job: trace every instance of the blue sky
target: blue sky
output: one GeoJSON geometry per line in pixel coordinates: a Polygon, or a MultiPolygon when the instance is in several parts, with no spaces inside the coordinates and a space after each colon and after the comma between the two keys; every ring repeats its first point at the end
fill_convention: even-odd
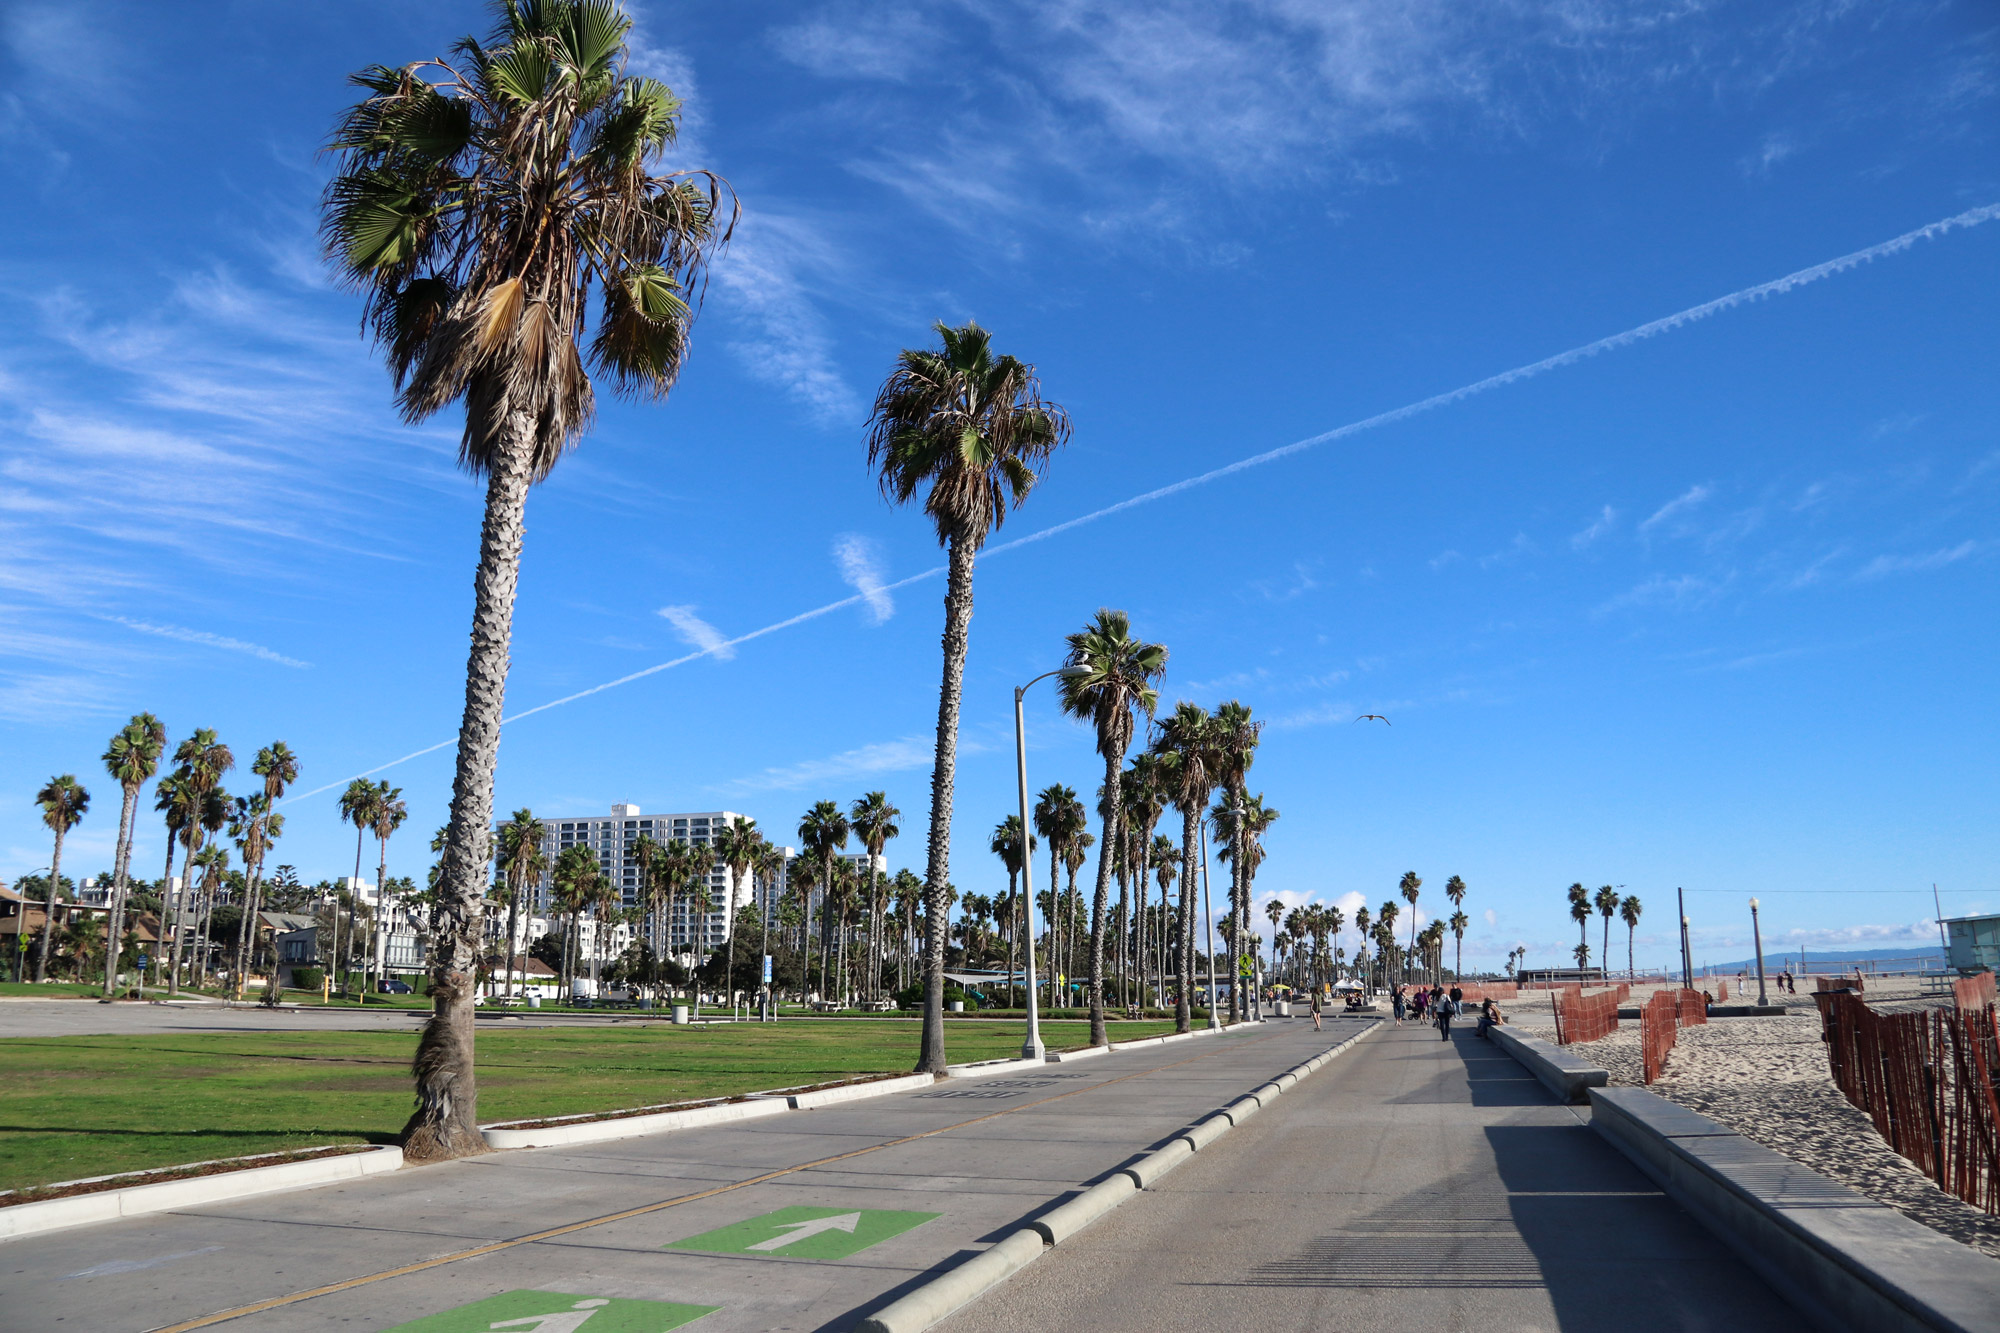
{"type": "MultiPolygon", "coordinates": [[[[2000,200],[2000,19],[1982,3],[1431,3],[679,5],[647,0],[632,59],[688,98],[681,160],[728,176],[747,213],[712,283],[688,373],[666,406],[614,404],[532,501],[509,700],[518,712],[869,590],[859,603],[519,721],[505,734],[496,801],[547,815],[731,807],[785,832],[812,801],[885,787],[906,813],[891,864],[922,865],[942,580],[878,591],[939,561],[925,522],[881,503],[863,463],[865,407],[895,355],[939,320],[979,319],[1073,412],[1077,432],[1002,542],[1240,459],[1455,389],[2000,200]]],[[[1011,803],[1010,686],[1055,664],[1063,635],[1105,604],[1172,649],[1167,698],[1242,699],[1270,724],[1252,780],[1278,810],[1260,892],[1380,903],[1404,870],[1470,884],[1468,956],[1553,962],[1572,940],[1563,887],[1618,883],[1647,902],[1640,958],[1671,955],[1673,888],[1688,887],[1700,953],[1740,958],[1754,892],[1778,948],[1934,941],[1929,885],[1953,912],[1998,908],[1993,613],[2000,558],[2000,221],[1958,228],[1818,281],[992,555],[978,571],[953,866],[961,890],[1003,884],[984,837],[1011,803]]],[[[281,737],[304,758],[304,792],[450,738],[459,709],[480,490],[454,468],[455,425],[401,426],[349,295],[328,286],[313,244],[323,140],[357,67],[433,56],[487,21],[479,5],[0,4],[0,759],[0,875],[47,864],[31,793],[52,772],[77,771],[97,797],[66,864],[108,866],[117,795],[94,757],[130,712],[216,729],[244,756],[281,737]]],[[[391,872],[420,874],[449,792],[448,748],[386,770],[413,808],[391,872]]],[[[1031,712],[1030,780],[1095,788],[1091,742],[1039,695],[1031,712]]],[[[331,791],[296,802],[280,855],[312,880],[352,864],[331,791]]],[[[137,865],[156,868],[164,846],[149,816],[137,865]]]]}

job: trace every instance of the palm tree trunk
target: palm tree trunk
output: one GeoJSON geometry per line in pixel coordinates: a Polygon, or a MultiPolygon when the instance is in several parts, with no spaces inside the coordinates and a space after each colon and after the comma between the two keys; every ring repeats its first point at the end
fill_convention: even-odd
{"type": "Polygon", "coordinates": [[[65,831],[59,825],[54,831],[54,848],[45,909],[45,923],[38,942],[35,976],[35,981],[39,983],[45,980],[50,943],[55,930],[55,913],[60,881],[60,864],[65,831]]]}
{"type": "Polygon", "coordinates": [[[943,998],[948,904],[945,897],[949,875],[951,821],[955,788],[956,747],[973,602],[974,544],[959,534],[949,539],[942,674],[936,738],[924,894],[926,912],[924,973],[925,995],[921,1052],[916,1071],[943,1074],[947,1067],[944,1036],[943,998]]]}
{"type": "MultiPolygon", "coordinates": [[[[509,877],[509,907],[504,955],[505,978],[503,990],[508,997],[514,996],[517,977],[515,963],[520,891],[519,874],[510,870],[509,877]]],[[[519,971],[525,972],[525,959],[519,971]]]]}
{"type": "Polygon", "coordinates": [[[1197,859],[1201,806],[1192,802],[1183,815],[1184,822],[1180,909],[1176,942],[1179,948],[1175,1013],[1176,1031],[1183,1033],[1191,1030],[1191,994],[1194,978],[1192,951],[1195,919],[1193,895],[1197,890],[1199,870],[1197,859]]]}
{"type": "MultiPolygon", "coordinates": [[[[1092,1046],[1108,1045],[1103,994],[1104,928],[1111,870],[1122,833],[1120,825],[1123,754],[1107,756],[1099,855],[1091,920],[1089,974],[1090,1042],[1092,1046]]],[[[1121,885],[1120,903],[1122,907],[1123,894],[1121,885]]]]}
{"type": "MultiPolygon", "coordinates": [[[[166,842],[166,856],[162,884],[162,896],[160,918],[162,930],[171,930],[171,922],[175,915],[173,909],[177,903],[177,898],[172,889],[172,869],[175,859],[175,834],[170,825],[166,842]]],[[[160,961],[159,954],[168,942],[163,935],[155,944],[153,963],[156,977],[160,961]]]]}
{"type": "Polygon", "coordinates": [[[402,1132],[406,1159],[430,1162],[485,1151],[477,1129],[474,1060],[475,985],[484,885],[492,820],[492,799],[527,498],[534,425],[527,411],[510,411],[503,428],[508,438],[492,460],[475,584],[475,608],[450,819],[437,900],[433,908],[432,1016],[425,1026],[413,1063],[418,1106],[402,1132]]]}
{"type": "Polygon", "coordinates": [[[129,874],[129,863],[139,787],[127,784],[124,788],[117,847],[114,862],[114,883],[111,909],[108,922],[110,942],[107,946],[104,996],[109,997],[116,993],[118,960],[121,952],[118,942],[122,939],[122,927],[129,874]]]}
{"type": "Polygon", "coordinates": [[[192,826],[183,832],[183,884],[180,892],[173,894],[173,926],[168,990],[170,997],[178,994],[184,937],[186,933],[187,899],[194,866],[194,858],[202,846],[198,827],[192,826]]]}
{"type": "Polygon", "coordinates": [[[386,977],[388,952],[393,936],[393,913],[386,871],[386,851],[387,839],[378,837],[379,860],[378,869],[378,893],[375,929],[377,943],[372,955],[375,963],[377,985],[386,977]]]}

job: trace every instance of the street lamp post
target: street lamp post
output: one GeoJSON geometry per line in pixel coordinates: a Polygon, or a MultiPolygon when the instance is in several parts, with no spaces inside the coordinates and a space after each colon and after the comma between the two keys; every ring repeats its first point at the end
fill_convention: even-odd
{"type": "Polygon", "coordinates": [[[1759,986],[1758,1005],[1763,1006],[1768,1004],[1765,967],[1761,946],[1761,932],[1759,916],[1759,900],[1753,896],[1749,902],[1753,920],[1753,939],[1755,947],[1757,974],[1759,986]]]}
{"type": "Polygon", "coordinates": [[[1059,669],[1043,673],[1013,690],[1016,728],[1018,793],[1021,830],[1021,878],[1024,922],[1026,926],[1024,955],[1025,965],[1026,1026],[1021,1058],[1028,1060],[1044,1060],[1047,1054],[1039,1030],[1033,915],[1032,868],[1033,863],[1028,783],[1025,753],[1024,697],[1026,690],[1043,679],[1059,674],[1059,669]]]}

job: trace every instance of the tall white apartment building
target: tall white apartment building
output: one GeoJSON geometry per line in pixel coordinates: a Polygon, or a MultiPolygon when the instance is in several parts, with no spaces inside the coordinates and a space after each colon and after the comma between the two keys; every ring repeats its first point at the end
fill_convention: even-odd
{"type": "MultiPolygon", "coordinates": [[[[530,895],[535,915],[551,915],[551,877],[554,860],[567,848],[579,844],[596,851],[605,879],[619,887],[625,907],[640,903],[640,866],[632,848],[642,834],[663,845],[676,840],[704,846],[740,815],[725,811],[645,816],[636,804],[614,804],[608,817],[541,819],[548,867],[530,895]]],[[[684,894],[678,895],[669,927],[669,949],[677,954],[721,946],[727,941],[732,897],[738,910],[751,902],[751,885],[736,885],[726,864],[714,862],[708,880],[713,909],[704,915],[691,912],[684,894]]],[[[782,894],[784,877],[781,873],[776,887],[766,889],[767,904],[772,893],[782,894]]]]}

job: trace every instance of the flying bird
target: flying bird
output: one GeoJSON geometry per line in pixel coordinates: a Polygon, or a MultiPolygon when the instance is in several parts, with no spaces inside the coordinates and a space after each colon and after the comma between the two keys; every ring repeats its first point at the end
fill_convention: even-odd
{"type": "Polygon", "coordinates": [[[1374,720],[1380,721],[1387,725],[1392,725],[1385,716],[1378,714],[1371,713],[1357,716],[1353,721],[1374,720]]]}

